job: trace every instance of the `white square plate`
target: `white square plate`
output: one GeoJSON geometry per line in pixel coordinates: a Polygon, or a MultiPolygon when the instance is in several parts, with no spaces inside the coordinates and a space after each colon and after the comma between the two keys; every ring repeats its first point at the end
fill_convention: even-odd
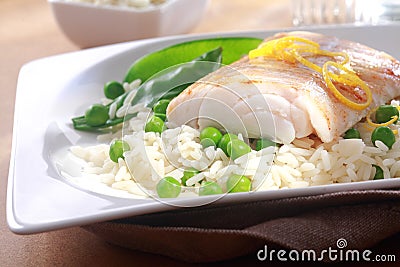
{"type": "MultiPolygon", "coordinates": [[[[173,205],[165,204],[153,199],[134,199],[105,195],[80,188],[62,177],[57,167],[57,155],[65,151],[70,145],[96,143],[96,135],[74,131],[70,119],[82,113],[87,106],[98,101],[102,97],[100,88],[109,80],[122,80],[129,66],[138,58],[148,53],[173,44],[189,40],[223,36],[248,36],[264,38],[279,31],[266,32],[242,32],[222,34],[190,35],[144,40],[107,46],[65,54],[37,60],[27,64],[21,69],[18,81],[16,101],[12,152],[10,164],[7,198],[7,220],[12,231],[18,233],[32,233],[45,231],[149,213],[174,209],[173,205]]],[[[362,43],[400,58],[400,25],[389,25],[385,26],[357,27],[351,26],[319,28],[301,28],[305,30],[319,32],[362,43]]],[[[378,189],[400,187],[400,179],[387,179],[383,180],[292,189],[246,193],[228,194],[215,203],[229,203],[313,195],[347,190],[378,189]]],[[[210,202],[214,197],[189,198],[170,200],[171,204],[182,205],[200,205],[210,202]]]]}

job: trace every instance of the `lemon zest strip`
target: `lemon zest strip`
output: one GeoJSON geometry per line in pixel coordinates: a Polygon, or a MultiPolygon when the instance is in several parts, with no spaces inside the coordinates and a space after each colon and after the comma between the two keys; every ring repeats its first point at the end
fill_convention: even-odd
{"type": "Polygon", "coordinates": [[[371,132],[376,128],[371,126],[367,123],[363,123],[362,126],[367,130],[370,132],[371,132]]]}
{"type": "Polygon", "coordinates": [[[392,124],[397,121],[399,117],[396,115],[392,116],[390,120],[384,123],[376,123],[372,122],[371,117],[372,113],[376,112],[379,107],[375,107],[375,108],[370,110],[367,115],[366,118],[368,125],[375,128],[377,127],[384,126],[388,126],[392,124]]]}
{"type": "Polygon", "coordinates": [[[376,127],[387,126],[391,125],[392,124],[398,120],[398,116],[396,115],[394,116],[392,116],[390,120],[384,123],[375,123],[371,121],[370,117],[367,117],[367,121],[369,125],[376,128],[376,127]]]}
{"type": "MultiPolygon", "coordinates": [[[[390,120],[384,123],[376,123],[372,122],[371,118],[372,113],[376,112],[379,107],[375,107],[375,108],[370,110],[367,114],[366,119],[367,120],[367,124],[363,124],[364,128],[371,132],[372,131],[376,128],[382,126],[388,126],[394,123],[398,120],[398,116],[396,115],[392,116],[390,120]]],[[[394,135],[397,135],[398,133],[398,129],[391,129],[394,135]]],[[[398,108],[399,110],[400,106],[396,106],[396,108],[398,108]]]]}
{"type": "Polygon", "coordinates": [[[341,82],[353,82],[359,85],[364,91],[367,97],[367,101],[361,104],[353,101],[344,96],[336,87],[332,82],[333,76],[331,72],[329,71],[328,66],[332,66],[339,70],[351,75],[350,71],[342,65],[332,61],[327,61],[323,66],[322,70],[322,74],[325,82],[337,99],[347,106],[353,109],[360,110],[366,109],[370,105],[372,101],[372,94],[370,89],[357,75],[351,76],[344,76],[343,79],[337,79],[341,82]]]}
{"type": "Polygon", "coordinates": [[[355,72],[344,65],[349,65],[350,59],[347,53],[343,52],[333,52],[320,49],[320,45],[317,43],[308,39],[294,36],[288,36],[276,39],[264,43],[257,48],[249,52],[249,58],[252,59],[260,56],[276,58],[280,60],[292,63],[298,62],[307,67],[321,74],[327,86],[338,100],[350,108],[357,110],[362,110],[367,108],[372,102],[372,94],[368,85],[357,76],[355,72]],[[365,93],[367,98],[364,103],[357,103],[344,96],[336,87],[332,81],[333,81],[354,87],[360,87],[365,93]],[[343,59],[337,62],[331,61],[325,61],[322,67],[319,66],[306,59],[303,55],[319,55],[334,58],[339,57],[343,59]],[[339,74],[330,71],[329,67],[335,67],[339,74]]]}

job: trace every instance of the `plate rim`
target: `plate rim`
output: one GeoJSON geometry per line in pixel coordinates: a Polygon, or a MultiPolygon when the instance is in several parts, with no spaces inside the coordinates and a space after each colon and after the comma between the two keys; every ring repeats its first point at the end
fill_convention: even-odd
{"type": "MultiPolygon", "coordinates": [[[[7,188],[6,205],[6,212],[7,222],[11,231],[21,234],[29,234],[48,231],[52,230],[110,220],[129,216],[133,216],[169,210],[174,207],[165,205],[153,200],[148,204],[123,209],[119,208],[113,209],[106,211],[99,211],[95,216],[79,217],[42,222],[18,218],[15,203],[16,197],[21,193],[15,192],[15,183],[18,178],[16,172],[17,150],[20,136],[18,131],[20,123],[24,123],[20,117],[20,102],[24,96],[20,93],[23,89],[21,84],[29,71],[33,68],[44,66],[53,62],[61,62],[68,59],[83,57],[90,58],[95,55],[103,54],[108,51],[112,51],[111,55],[105,56],[101,59],[89,59],[87,63],[88,67],[92,67],[107,59],[142,46],[167,43],[170,44],[183,41],[216,37],[235,36],[267,36],[277,32],[299,30],[317,31],[354,29],[357,28],[362,29],[374,27],[387,29],[389,26],[400,30],[400,24],[398,25],[356,26],[352,25],[330,26],[324,26],[289,28],[283,29],[227,32],[219,33],[208,33],[181,35],[155,38],[121,43],[76,51],[43,58],[31,61],[23,65],[18,76],[17,88],[14,111],[12,142],[7,188]]],[[[264,199],[263,195],[267,191],[259,192],[252,192],[245,201],[252,201],[315,195],[352,190],[385,189],[400,187],[399,181],[395,182],[392,178],[379,181],[370,181],[351,183],[326,185],[295,189],[281,189],[273,192],[270,197],[264,199]],[[305,191],[310,191],[314,194],[303,194],[305,191]]],[[[233,197],[228,197],[219,202],[225,204],[244,200],[240,197],[236,197],[242,194],[238,194],[233,197]]],[[[171,203],[179,203],[183,201],[179,199],[171,203]]],[[[67,75],[73,78],[74,73],[67,75]]]]}

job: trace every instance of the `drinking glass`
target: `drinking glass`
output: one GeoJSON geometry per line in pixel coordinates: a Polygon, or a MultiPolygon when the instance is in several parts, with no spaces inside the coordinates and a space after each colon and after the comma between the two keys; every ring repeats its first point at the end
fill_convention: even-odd
{"type": "Polygon", "coordinates": [[[376,24],[400,22],[400,0],[292,0],[292,21],[294,26],[329,24],[348,24],[352,23],[361,24],[376,24]]]}

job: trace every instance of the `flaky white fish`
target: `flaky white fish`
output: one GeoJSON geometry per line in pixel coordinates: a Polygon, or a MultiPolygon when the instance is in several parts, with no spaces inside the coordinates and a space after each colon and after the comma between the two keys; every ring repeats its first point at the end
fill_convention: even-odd
{"type": "MultiPolygon", "coordinates": [[[[309,39],[320,44],[321,49],[337,52],[346,52],[349,56],[351,69],[370,87],[372,94],[372,104],[364,110],[355,110],[347,106],[338,100],[324,82],[321,74],[297,62],[288,62],[270,57],[244,58],[228,66],[223,67],[203,78],[186,89],[169,104],[167,111],[168,124],[172,127],[187,124],[200,129],[209,126],[216,126],[234,133],[240,132],[250,138],[267,137],[281,143],[290,143],[295,139],[315,134],[324,142],[330,142],[336,139],[352,126],[361,120],[374,107],[386,103],[400,95],[400,62],[389,55],[361,44],[319,34],[307,32],[279,33],[265,41],[286,36],[296,36],[309,39]]],[[[366,101],[366,95],[362,90],[341,84],[338,87],[344,95],[351,98],[355,101],[362,102],[366,101]]],[[[313,60],[317,64],[327,59],[321,56],[316,56],[313,60]]]]}

